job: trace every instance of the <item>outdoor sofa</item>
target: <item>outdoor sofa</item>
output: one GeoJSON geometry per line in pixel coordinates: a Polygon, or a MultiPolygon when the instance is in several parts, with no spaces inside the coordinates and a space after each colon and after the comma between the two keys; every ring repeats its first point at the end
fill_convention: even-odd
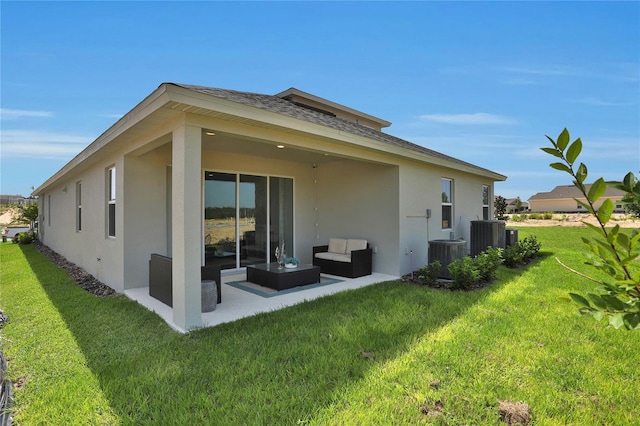
{"type": "Polygon", "coordinates": [[[313,264],[320,267],[322,273],[341,276],[350,278],[354,278],[372,274],[372,250],[366,240],[357,239],[330,238],[328,245],[313,247],[313,264]]]}
{"type": "MultiPolygon", "coordinates": [[[[149,262],[149,295],[172,307],[172,258],[158,254],[152,253],[149,262]]],[[[201,266],[201,281],[215,281],[217,290],[217,303],[221,303],[221,277],[220,266],[201,266]]]]}

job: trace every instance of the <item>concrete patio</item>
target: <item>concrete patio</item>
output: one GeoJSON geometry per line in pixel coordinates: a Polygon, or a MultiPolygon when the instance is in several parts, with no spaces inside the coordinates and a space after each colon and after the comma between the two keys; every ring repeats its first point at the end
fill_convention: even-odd
{"type": "MultiPolygon", "coordinates": [[[[386,281],[398,279],[399,277],[377,273],[359,278],[353,279],[323,274],[324,277],[342,280],[336,283],[318,286],[311,286],[307,289],[264,297],[232,286],[226,283],[246,280],[246,273],[235,273],[222,276],[222,303],[217,305],[214,311],[202,314],[202,321],[203,327],[211,327],[254,315],[263,312],[268,312],[294,305],[307,300],[311,300],[339,292],[363,287],[386,281]]],[[[183,333],[187,332],[173,322],[173,311],[171,307],[150,296],[148,287],[142,287],[126,290],[125,294],[131,299],[136,301],[148,309],[157,313],[170,327],[179,332],[183,333]]]]}

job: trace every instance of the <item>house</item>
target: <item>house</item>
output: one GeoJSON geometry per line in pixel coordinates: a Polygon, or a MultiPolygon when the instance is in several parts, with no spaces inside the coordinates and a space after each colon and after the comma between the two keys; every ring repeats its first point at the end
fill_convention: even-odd
{"type": "MultiPolygon", "coordinates": [[[[580,191],[573,185],[556,186],[551,192],[539,192],[528,199],[530,211],[535,212],[580,213],[578,212],[587,213],[586,209],[575,200],[579,200],[586,203],[586,199],[580,191]]],[[[624,207],[621,201],[625,193],[619,189],[608,187],[600,201],[595,204],[595,208],[599,208],[603,201],[608,198],[611,199],[615,207],[614,212],[625,212],[624,207]]],[[[585,184],[587,191],[591,188],[591,184],[585,184]]]]}
{"type": "Polygon", "coordinates": [[[272,261],[274,248],[285,241],[287,253],[306,263],[312,262],[312,246],[326,243],[330,237],[365,238],[374,250],[373,271],[398,276],[409,272],[412,265],[427,264],[428,239],[469,238],[471,220],[490,217],[494,182],[506,180],[505,176],[384,133],[390,122],[293,88],[274,95],[252,93],[165,82],[33,192],[40,197],[40,237],[42,242],[119,292],[148,286],[148,261],[152,252],[173,258],[173,323],[186,330],[200,325],[200,266],[216,261],[226,270],[239,271],[248,264],[272,261]]]}
{"type": "Polygon", "coordinates": [[[4,195],[0,195],[0,205],[19,205],[28,204],[31,200],[20,195],[16,195],[2,194],[4,195]]]}
{"type": "Polygon", "coordinates": [[[526,201],[524,202],[520,201],[519,197],[517,198],[512,198],[506,199],[507,207],[507,213],[519,213],[524,211],[528,211],[529,205],[526,201]]]}

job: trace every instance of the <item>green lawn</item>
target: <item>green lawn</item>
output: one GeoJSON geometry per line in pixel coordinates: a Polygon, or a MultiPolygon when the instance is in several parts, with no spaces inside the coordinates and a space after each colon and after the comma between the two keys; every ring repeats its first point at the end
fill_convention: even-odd
{"type": "Polygon", "coordinates": [[[274,312],[180,336],[155,315],[125,297],[97,298],[74,285],[69,278],[30,246],[1,244],[0,308],[11,318],[0,334],[0,344],[9,361],[9,376],[20,385],[15,391],[15,424],[136,424],[288,425],[292,424],[379,425],[402,424],[499,424],[498,401],[524,401],[530,406],[533,423],[545,425],[634,424],[640,416],[640,366],[640,336],[637,332],[616,331],[578,314],[574,306],[562,300],[569,291],[585,292],[594,285],[571,274],[558,265],[553,256],[578,269],[582,263],[580,236],[585,228],[520,228],[520,237],[535,234],[542,244],[543,258],[519,271],[500,269],[498,281],[482,291],[453,293],[392,282],[346,292],[274,312]],[[375,353],[374,360],[363,356],[361,350],[375,353]]]}

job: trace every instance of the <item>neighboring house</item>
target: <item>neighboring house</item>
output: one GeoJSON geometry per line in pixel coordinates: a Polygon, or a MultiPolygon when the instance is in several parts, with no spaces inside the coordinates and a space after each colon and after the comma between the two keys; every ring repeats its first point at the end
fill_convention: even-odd
{"type": "Polygon", "coordinates": [[[373,271],[398,276],[409,272],[412,264],[427,264],[428,239],[469,238],[471,220],[492,217],[493,182],[506,180],[505,176],[428,149],[382,132],[391,123],[293,88],[276,95],[268,95],[165,82],[33,192],[40,197],[40,235],[42,242],[119,292],[148,285],[148,261],[152,252],[173,257],[173,322],[186,330],[201,325],[200,300],[200,265],[218,262],[223,268],[238,271],[248,264],[272,261],[274,248],[284,240],[287,254],[298,257],[303,263],[312,263],[312,246],[326,244],[330,237],[365,238],[374,249],[373,271]]]}
{"type": "Polygon", "coordinates": [[[0,205],[4,205],[15,204],[20,205],[29,203],[29,199],[24,197],[20,195],[0,195],[0,205]]]}
{"type": "Polygon", "coordinates": [[[528,202],[524,201],[520,201],[520,205],[518,207],[518,202],[519,198],[513,198],[509,199],[506,199],[507,207],[507,213],[519,213],[528,210],[529,206],[528,202]]]}
{"type": "MultiPolygon", "coordinates": [[[[587,213],[586,209],[576,201],[576,199],[586,203],[586,199],[582,194],[574,185],[563,185],[557,186],[550,192],[541,192],[534,195],[528,199],[531,212],[545,212],[574,213],[578,212],[587,213]]],[[[595,204],[595,208],[599,208],[603,201],[608,198],[611,199],[615,207],[614,212],[625,212],[624,207],[621,202],[624,192],[615,188],[608,187],[600,201],[595,204]]],[[[591,188],[591,184],[585,184],[587,191],[591,188]]]]}

